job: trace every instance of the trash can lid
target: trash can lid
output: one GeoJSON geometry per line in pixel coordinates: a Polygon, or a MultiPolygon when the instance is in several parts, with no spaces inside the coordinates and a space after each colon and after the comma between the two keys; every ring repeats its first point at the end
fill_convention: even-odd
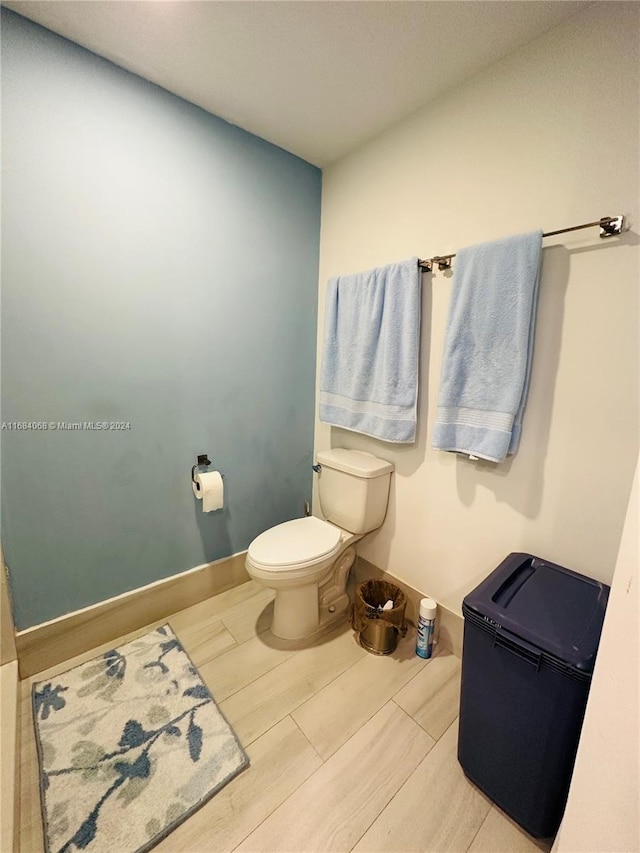
{"type": "Polygon", "coordinates": [[[480,584],[464,598],[463,605],[497,630],[502,628],[581,672],[592,672],[608,598],[609,586],[560,566],[525,553],[512,553],[480,584]]]}

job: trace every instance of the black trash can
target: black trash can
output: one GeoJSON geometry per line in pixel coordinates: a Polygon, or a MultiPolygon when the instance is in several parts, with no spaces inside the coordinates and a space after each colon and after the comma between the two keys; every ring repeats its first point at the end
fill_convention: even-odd
{"type": "Polygon", "coordinates": [[[512,553],[463,600],[464,632],[458,758],[466,776],[531,835],[541,839],[556,833],[564,811],[610,587],[530,554],[512,553]]]}

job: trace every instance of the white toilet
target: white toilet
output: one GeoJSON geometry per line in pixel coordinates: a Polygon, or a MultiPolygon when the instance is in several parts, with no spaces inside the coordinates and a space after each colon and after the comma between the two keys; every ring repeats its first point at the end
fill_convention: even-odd
{"type": "Polygon", "coordinates": [[[275,591],[274,612],[271,630],[276,637],[294,640],[312,638],[345,613],[349,605],[346,589],[347,576],[355,558],[355,543],[365,535],[381,526],[387,510],[392,464],[366,452],[343,449],[334,449],[317,453],[320,506],[326,520],[310,516],[282,523],[260,534],[249,546],[245,565],[249,574],[254,580],[275,591]]]}

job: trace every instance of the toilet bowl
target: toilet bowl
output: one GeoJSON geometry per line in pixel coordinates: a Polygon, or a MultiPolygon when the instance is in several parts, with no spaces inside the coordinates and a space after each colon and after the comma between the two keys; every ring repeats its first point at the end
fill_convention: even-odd
{"type": "Polygon", "coordinates": [[[315,470],[319,475],[318,487],[321,507],[326,519],[310,516],[285,522],[267,530],[252,541],[248,549],[245,565],[250,576],[259,583],[275,591],[274,610],[271,631],[275,636],[290,640],[312,639],[341,617],[350,606],[346,590],[348,573],[355,559],[355,544],[367,533],[378,528],[383,522],[386,513],[392,464],[362,451],[336,449],[318,453],[315,470]]]}
{"type": "Polygon", "coordinates": [[[352,546],[360,537],[343,530],[328,522],[312,516],[281,523],[259,535],[251,544],[247,553],[246,568],[252,578],[276,592],[271,630],[274,635],[286,639],[310,638],[345,613],[349,605],[346,589],[347,574],[355,558],[355,550],[352,546]]]}

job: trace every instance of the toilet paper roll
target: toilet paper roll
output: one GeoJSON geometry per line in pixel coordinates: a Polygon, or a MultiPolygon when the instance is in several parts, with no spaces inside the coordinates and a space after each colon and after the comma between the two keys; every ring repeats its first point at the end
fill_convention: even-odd
{"type": "Polygon", "coordinates": [[[203,501],[203,512],[210,512],[223,508],[224,498],[224,485],[222,476],[219,471],[205,472],[195,471],[195,479],[192,486],[195,497],[203,501]]]}

